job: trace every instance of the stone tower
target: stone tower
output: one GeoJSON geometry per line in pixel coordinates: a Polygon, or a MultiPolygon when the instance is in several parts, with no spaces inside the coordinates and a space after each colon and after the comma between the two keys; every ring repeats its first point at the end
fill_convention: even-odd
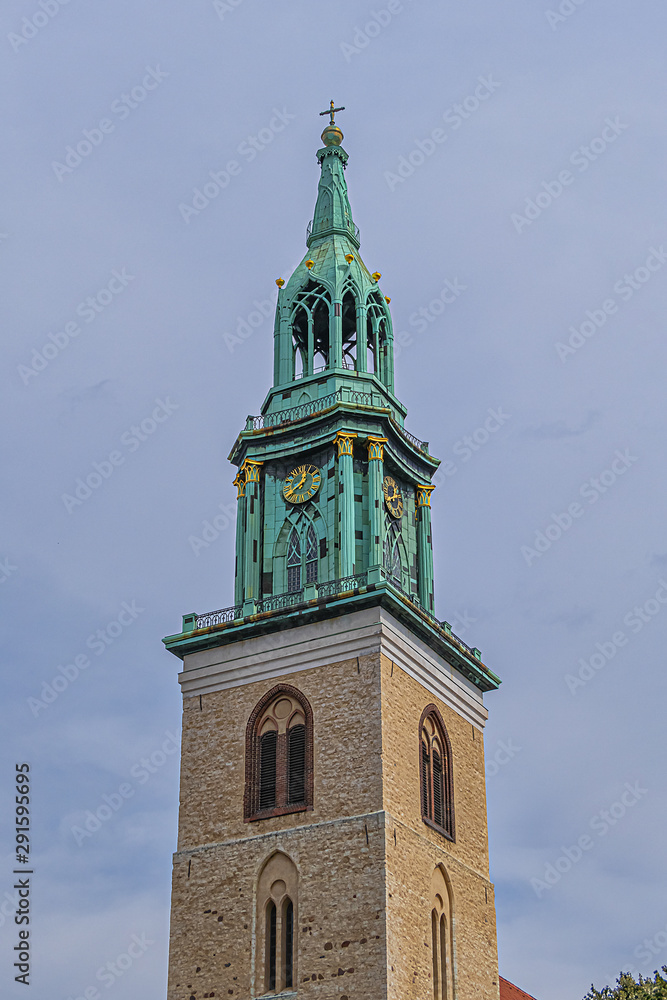
{"type": "Polygon", "coordinates": [[[332,105],[317,158],[322,168],[314,217],[307,231],[307,253],[287,283],[280,279],[274,331],[274,382],[257,417],[249,417],[230,453],[238,494],[234,607],[211,613],[184,615],[182,632],[164,639],[168,649],[182,659],[183,735],[178,849],[174,858],[168,1000],[272,996],[344,1000],[495,1000],[499,996],[493,888],[489,880],[483,744],[484,694],[500,681],[434,611],[430,480],[439,463],[404,426],[406,409],[394,394],[393,332],[387,299],[359,256],[359,230],[353,222],[344,171],[348,160],[332,105]]]}

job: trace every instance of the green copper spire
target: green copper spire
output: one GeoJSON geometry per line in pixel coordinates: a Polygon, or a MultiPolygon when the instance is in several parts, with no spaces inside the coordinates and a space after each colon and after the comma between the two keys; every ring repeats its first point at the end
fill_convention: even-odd
{"type": "Polygon", "coordinates": [[[499,680],[480,663],[480,654],[452,635],[450,626],[435,617],[431,520],[432,477],[439,464],[427,445],[405,429],[406,409],[394,393],[393,330],[388,297],[380,290],[380,272],[370,272],[359,255],[359,232],[353,220],[345,174],[348,155],[341,145],[344,135],[334,119],[338,109],[332,100],[317,157],[321,172],[313,220],[307,229],[306,254],[287,281],[279,277],[274,336],[274,379],[258,415],[248,417],[230,452],[238,494],[234,606],[209,614],[184,616],[184,633],[167,640],[175,652],[214,645],[243,636],[324,619],[379,603],[483,690],[497,686],[499,680]]]}
{"type": "Polygon", "coordinates": [[[334,114],[345,109],[335,107],[332,99],[330,111],[320,114],[330,114],[330,122],[322,133],[323,148],[318,151],[317,158],[321,165],[321,176],[318,189],[318,196],[313,219],[308,231],[307,248],[317,245],[318,241],[334,233],[338,233],[349,238],[355,248],[359,249],[359,232],[353,221],[344,173],[349,156],[342,147],[343,133],[335,123],[334,114]]]}
{"type": "Polygon", "coordinates": [[[380,272],[371,273],[359,256],[359,231],[353,220],[345,175],[348,154],[341,145],[343,134],[333,117],[338,110],[331,101],[330,121],[322,133],[323,147],[316,152],[321,171],[313,220],[307,228],[307,253],[286,284],[281,279],[274,337],[274,389],[281,389],[266,403],[267,409],[284,408],[282,401],[286,386],[298,380],[309,380],[323,371],[331,374],[327,384],[320,378],[317,385],[302,391],[324,396],[359,377],[372,376],[374,384],[391,398],[391,403],[401,412],[402,406],[394,396],[393,333],[387,298],[379,291],[380,272]]]}

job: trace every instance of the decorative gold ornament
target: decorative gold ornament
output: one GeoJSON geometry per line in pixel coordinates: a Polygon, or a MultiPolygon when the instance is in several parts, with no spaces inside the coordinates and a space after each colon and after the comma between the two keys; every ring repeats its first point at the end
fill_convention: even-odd
{"type": "Polygon", "coordinates": [[[246,481],[241,471],[239,471],[236,476],[232,484],[237,487],[237,500],[245,497],[245,491],[246,481]]]}
{"type": "Polygon", "coordinates": [[[282,288],[285,284],[285,280],[282,278],[277,278],[275,284],[280,288],[282,288]]]}
{"type": "Polygon", "coordinates": [[[305,266],[310,270],[314,265],[314,261],[310,259],[305,262],[305,266]]]}
{"type": "Polygon", "coordinates": [[[388,439],[369,435],[367,439],[368,455],[369,461],[374,460],[383,460],[383,447],[388,439]]]}
{"type": "Polygon", "coordinates": [[[354,255],[350,253],[349,253],[345,255],[345,259],[348,264],[351,263],[354,259],[354,255]]]}
{"type": "Polygon", "coordinates": [[[283,495],[287,501],[296,504],[305,502],[313,497],[321,485],[321,475],[316,465],[304,464],[293,469],[286,478],[283,489],[283,495]]]}
{"type": "Polygon", "coordinates": [[[245,472],[246,485],[247,484],[260,481],[260,474],[259,470],[263,463],[252,460],[246,459],[241,468],[241,473],[245,472]]]}
{"type": "Polygon", "coordinates": [[[432,485],[421,485],[417,485],[417,503],[418,507],[431,507],[430,496],[435,487],[432,485]]]}
{"type": "Polygon", "coordinates": [[[334,439],[334,443],[338,446],[338,456],[339,458],[345,455],[352,456],[353,454],[353,439],[357,437],[357,432],[350,432],[338,431],[334,439]]]}
{"type": "Polygon", "coordinates": [[[374,272],[371,276],[375,282],[379,281],[381,277],[381,273],[379,272],[374,272]]]}
{"type": "Polygon", "coordinates": [[[392,476],[385,476],[383,483],[383,492],[387,508],[391,516],[398,519],[402,517],[404,506],[403,499],[400,488],[392,476]]]}
{"type": "Polygon", "coordinates": [[[386,296],[385,295],[385,300],[388,305],[391,301],[391,298],[386,296]]]}

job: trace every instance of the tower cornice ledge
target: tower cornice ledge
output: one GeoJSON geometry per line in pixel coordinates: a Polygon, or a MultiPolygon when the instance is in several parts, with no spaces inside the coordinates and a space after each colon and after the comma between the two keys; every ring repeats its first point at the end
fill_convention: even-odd
{"type": "Polygon", "coordinates": [[[385,656],[479,729],[483,729],[487,716],[482,693],[499,687],[500,681],[483,663],[466,656],[427,627],[417,628],[411,609],[387,589],[381,588],[324,606],[317,601],[314,608],[295,609],[293,613],[262,617],[232,626],[198,630],[165,639],[166,648],[184,660],[184,669],[179,676],[184,696],[194,696],[262,680],[266,681],[302,670],[378,652],[385,656]],[[277,641],[277,630],[283,634],[277,641]]]}

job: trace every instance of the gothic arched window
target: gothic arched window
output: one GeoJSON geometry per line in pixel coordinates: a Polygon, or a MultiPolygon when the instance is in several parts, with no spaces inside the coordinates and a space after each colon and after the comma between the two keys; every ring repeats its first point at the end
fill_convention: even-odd
{"type": "Polygon", "coordinates": [[[450,839],[454,841],[454,813],[451,745],[441,715],[435,705],[430,705],[424,712],[420,721],[420,793],[422,819],[429,825],[434,827],[450,839]]]}
{"type": "Polygon", "coordinates": [[[264,985],[262,993],[275,993],[282,994],[284,990],[292,990],[297,980],[297,951],[296,947],[298,927],[298,872],[294,863],[289,857],[281,852],[276,852],[268,860],[260,873],[257,886],[257,919],[259,931],[257,955],[259,979],[264,985]]]}
{"type": "Polygon", "coordinates": [[[353,292],[348,288],[345,292],[342,302],[342,312],[341,327],[343,358],[343,366],[353,370],[357,367],[357,336],[356,301],[353,292]]]}
{"type": "Polygon", "coordinates": [[[301,590],[301,566],[302,562],[300,534],[295,527],[290,534],[288,543],[287,560],[287,585],[288,592],[296,592],[301,590]]]}
{"type": "Polygon", "coordinates": [[[367,329],[368,371],[374,372],[385,384],[389,385],[388,372],[388,312],[387,307],[378,291],[372,291],[367,300],[367,329]]]}
{"type": "Polygon", "coordinates": [[[310,374],[327,366],[329,362],[329,337],[330,295],[324,287],[310,280],[304,289],[300,291],[295,301],[291,316],[292,336],[293,378],[299,378],[310,374]]]}
{"type": "Polygon", "coordinates": [[[450,887],[442,866],[438,866],[434,871],[431,882],[431,933],[433,1000],[452,1000],[454,993],[452,953],[453,954],[452,900],[450,887]]]}
{"type": "Polygon", "coordinates": [[[263,819],[272,816],[312,809],[313,797],[313,736],[312,711],[307,699],[296,689],[288,685],[277,685],[263,697],[253,711],[246,727],[246,783],[244,799],[244,817],[246,821],[263,819]]]}

